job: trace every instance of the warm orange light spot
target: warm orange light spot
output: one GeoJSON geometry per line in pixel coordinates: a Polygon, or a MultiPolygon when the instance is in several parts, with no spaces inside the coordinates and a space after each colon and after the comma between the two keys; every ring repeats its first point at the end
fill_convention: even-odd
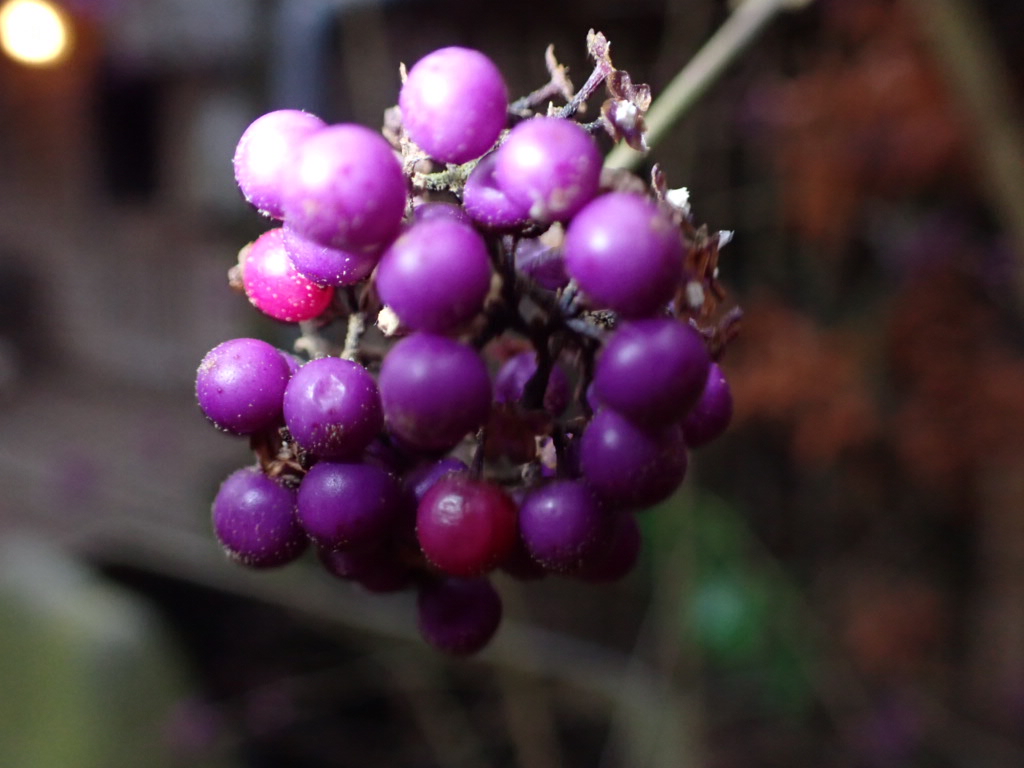
{"type": "Polygon", "coordinates": [[[0,45],[6,54],[19,62],[31,65],[43,66],[57,63],[66,57],[70,47],[71,31],[66,13],[58,6],[44,0],[7,0],[0,8],[0,45]]]}

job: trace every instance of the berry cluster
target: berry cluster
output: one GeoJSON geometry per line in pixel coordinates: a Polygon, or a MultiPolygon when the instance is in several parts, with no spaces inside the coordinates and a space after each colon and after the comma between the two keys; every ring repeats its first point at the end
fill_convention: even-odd
{"type": "Polygon", "coordinates": [[[736,311],[711,322],[723,293],[717,282],[717,255],[724,236],[693,225],[683,190],[669,190],[657,168],[649,185],[631,174],[604,170],[598,133],[643,149],[643,119],[650,93],[612,66],[604,36],[592,32],[587,41],[596,69],[578,93],[548,49],[549,85],[511,104],[500,70],[479,51],[453,47],[432,52],[404,73],[398,107],[388,112],[383,133],[353,124],[330,125],[303,111],[281,110],[262,115],[242,134],[234,159],[235,177],[246,200],[278,224],[243,249],[229,277],[259,311],[303,330],[295,347],[308,361],[254,338],[228,340],[207,353],[198,368],[196,390],[200,408],[217,428],[250,438],[258,462],[227,477],[212,504],[214,532],[229,555],[249,567],[271,567],[292,561],[312,545],[328,572],[377,592],[416,588],[421,633],[435,647],[456,654],[474,653],[489,641],[501,620],[501,600],[487,575],[497,568],[523,580],[554,573],[599,583],[620,579],[636,564],[641,541],[635,513],[668,498],[684,479],[689,451],[722,433],[731,415],[730,391],[716,360],[736,325],[736,311]],[[609,92],[596,121],[578,119],[602,82],[609,92]],[[566,104],[537,110],[558,95],[566,104]]]}

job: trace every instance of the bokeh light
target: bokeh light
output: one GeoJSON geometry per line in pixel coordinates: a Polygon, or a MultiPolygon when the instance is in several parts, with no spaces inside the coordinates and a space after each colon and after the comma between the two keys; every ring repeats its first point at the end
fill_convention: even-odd
{"type": "Polygon", "coordinates": [[[58,6],[43,0],[9,0],[0,7],[0,45],[6,54],[17,61],[31,65],[44,66],[58,63],[65,58],[70,48],[71,32],[66,13],[58,6]]]}

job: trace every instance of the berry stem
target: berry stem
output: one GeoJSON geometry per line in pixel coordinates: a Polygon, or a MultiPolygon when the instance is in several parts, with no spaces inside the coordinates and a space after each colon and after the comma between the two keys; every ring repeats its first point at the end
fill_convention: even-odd
{"type": "Polygon", "coordinates": [[[294,343],[295,352],[306,354],[310,359],[325,357],[330,354],[330,345],[327,339],[320,334],[318,321],[313,320],[299,322],[300,334],[294,343]]]}
{"type": "Polygon", "coordinates": [[[460,193],[470,173],[475,167],[478,161],[472,160],[460,165],[450,165],[443,170],[429,173],[416,172],[412,174],[411,181],[414,188],[426,191],[460,193]]]}
{"type": "Polygon", "coordinates": [[[348,318],[346,337],[341,357],[348,360],[357,361],[360,351],[362,336],[365,330],[366,325],[364,313],[358,312],[353,312],[348,318]]]}
{"type": "Polygon", "coordinates": [[[474,447],[469,469],[472,477],[477,480],[483,477],[486,454],[485,448],[487,440],[487,432],[486,427],[481,427],[474,437],[474,447]]]}
{"type": "Polygon", "coordinates": [[[537,364],[537,368],[524,387],[522,401],[525,408],[532,410],[543,408],[544,399],[547,389],[550,376],[553,368],[554,360],[550,352],[547,334],[543,334],[534,342],[537,364]]]}
{"type": "Polygon", "coordinates": [[[588,35],[588,51],[595,61],[595,66],[587,80],[580,89],[564,107],[554,113],[558,118],[572,118],[605,80],[614,70],[610,57],[610,45],[603,35],[592,30],[588,35]]]}
{"type": "Polygon", "coordinates": [[[558,63],[554,56],[554,45],[549,45],[545,53],[546,66],[551,77],[548,83],[525,96],[518,99],[509,106],[510,114],[523,118],[529,117],[534,109],[547,100],[555,96],[561,96],[567,102],[571,101],[573,96],[573,88],[565,67],[558,63]]]}
{"type": "MultiPolygon", "coordinates": [[[[677,74],[651,106],[645,117],[647,147],[652,149],[667,132],[699,99],[728,67],[768,25],[778,13],[784,10],[795,10],[810,4],[814,0],[745,0],[732,13],[698,52],[677,74]]],[[[605,160],[606,167],[632,169],[638,166],[646,155],[620,142],[605,160]]]]}

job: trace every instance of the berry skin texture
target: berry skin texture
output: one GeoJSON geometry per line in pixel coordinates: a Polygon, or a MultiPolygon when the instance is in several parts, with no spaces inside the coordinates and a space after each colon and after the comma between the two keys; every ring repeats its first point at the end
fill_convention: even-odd
{"type": "Polygon", "coordinates": [[[245,292],[249,300],[258,310],[275,319],[285,322],[299,322],[317,317],[327,308],[333,298],[334,291],[333,287],[321,287],[297,272],[285,250],[282,228],[275,228],[264,233],[247,247],[242,258],[242,281],[245,292]]]}
{"type": "Polygon", "coordinates": [[[212,506],[212,520],[215,534],[229,556],[245,566],[256,568],[267,568],[283,565],[299,557],[307,549],[308,539],[296,518],[296,493],[263,474],[259,467],[247,467],[233,472],[221,485],[212,506]]]}
{"type": "Polygon", "coordinates": [[[597,143],[577,122],[553,117],[536,117],[522,122],[515,126],[496,153],[494,177],[501,189],[513,203],[526,208],[533,219],[543,223],[569,220],[596,195],[599,186],[602,158],[597,143]]]}
{"type": "Polygon", "coordinates": [[[377,269],[375,280],[381,300],[396,313],[402,326],[410,329],[441,333],[452,331],[479,313],[490,289],[491,269],[485,241],[471,226],[452,220],[436,219],[419,222],[405,229],[384,254],[377,269]]]}
{"type": "Polygon", "coordinates": [[[529,221],[529,204],[521,204],[512,201],[499,185],[495,177],[497,153],[491,152],[480,159],[467,178],[463,192],[463,205],[467,215],[483,229],[494,231],[513,231],[523,226],[529,221]]]}
{"type": "Polygon", "coordinates": [[[441,571],[452,576],[469,577],[481,575],[493,569],[513,551],[518,539],[517,505],[510,495],[499,486],[472,478],[465,474],[453,474],[442,477],[425,493],[417,508],[417,535],[424,556],[441,571]]]}
{"type": "Polygon", "coordinates": [[[380,134],[357,124],[337,124],[322,129],[306,139],[299,148],[283,177],[281,197],[286,222],[298,235],[337,249],[362,252],[382,249],[397,233],[406,207],[407,187],[401,164],[388,143],[380,134]]]}
{"type": "Polygon", "coordinates": [[[584,560],[604,541],[611,519],[594,494],[583,482],[572,480],[557,480],[541,486],[527,494],[521,505],[519,518],[521,539],[530,555],[548,570],[567,572],[578,570],[584,560]]]}
{"type": "Polygon", "coordinates": [[[311,467],[299,487],[297,500],[298,520],[311,539],[320,547],[329,550],[364,546],[381,542],[390,532],[401,510],[403,496],[400,484],[390,473],[376,465],[357,462],[351,463],[321,461],[311,467]]]}
{"type": "Polygon", "coordinates": [[[282,421],[282,398],[291,374],[289,364],[279,350],[260,339],[240,338],[223,342],[205,355],[197,370],[196,387],[197,400],[206,417],[219,429],[239,435],[251,434],[278,426],[282,421]]]}
{"type": "Polygon", "coordinates": [[[287,223],[283,228],[283,246],[292,264],[298,273],[318,285],[337,286],[355,285],[369,276],[379,261],[380,254],[375,252],[348,251],[323,245],[298,234],[287,223]]]}
{"type": "Polygon", "coordinates": [[[595,414],[583,432],[580,447],[580,464],[583,477],[609,506],[625,509],[643,509],[667,499],[684,480],[688,459],[681,426],[677,424],[658,428],[642,428],[611,409],[604,408],[595,414]]]}
{"type": "Polygon", "coordinates": [[[491,639],[500,625],[503,610],[500,596],[487,578],[466,579],[452,578],[441,578],[420,585],[417,596],[418,624],[421,635],[432,646],[444,652],[459,656],[471,655],[481,650],[491,639]]]}
{"type": "Polygon", "coordinates": [[[620,192],[610,192],[595,199],[579,212],[568,225],[564,242],[565,269],[576,281],[594,308],[610,309],[630,318],[657,315],[674,296],[683,275],[683,245],[679,230],[654,202],[637,195],[620,192]]]}
{"type": "Polygon", "coordinates": [[[320,118],[300,110],[285,109],[267,113],[256,119],[243,133],[237,145],[233,160],[235,179],[246,200],[262,214],[275,219],[283,219],[284,213],[281,198],[282,178],[302,141],[326,125],[320,118]]]}
{"type": "Polygon", "coordinates": [[[710,358],[702,336],[696,329],[673,318],[648,318],[624,322],[610,335],[597,361],[594,382],[595,394],[598,401],[639,423],[651,425],[667,424],[679,421],[689,413],[704,389],[710,364],[710,358]]]}
{"type": "Polygon", "coordinates": [[[359,363],[335,357],[325,357],[309,361],[294,374],[283,395],[283,416],[292,436],[301,447],[319,457],[344,460],[355,460],[382,429],[383,421],[379,392],[371,375],[359,363]]]}
{"type": "Polygon", "coordinates": [[[379,375],[379,386],[387,428],[404,444],[423,451],[445,451],[451,449],[468,433],[482,426],[489,416],[492,390],[486,365],[473,348],[447,337],[421,332],[412,334],[395,344],[385,356],[379,375]]]}
{"type": "Polygon", "coordinates": [[[403,126],[414,142],[432,157],[442,162],[460,164],[478,157],[493,146],[507,122],[508,92],[500,71],[487,56],[476,50],[460,47],[447,47],[435,51],[422,58],[409,70],[399,95],[403,126]]]}

